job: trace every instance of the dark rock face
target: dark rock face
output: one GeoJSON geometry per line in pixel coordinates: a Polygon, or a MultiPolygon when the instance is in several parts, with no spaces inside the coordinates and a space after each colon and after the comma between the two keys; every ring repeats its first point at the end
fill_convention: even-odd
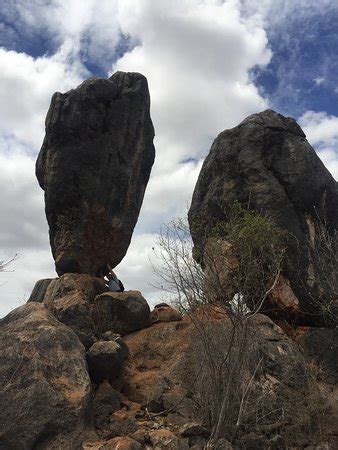
{"type": "Polygon", "coordinates": [[[29,298],[26,302],[43,302],[46,291],[49,285],[53,280],[54,279],[41,279],[36,282],[29,298]]]}
{"type": "Polygon", "coordinates": [[[108,79],[90,78],[74,89],[64,94],[58,93],[54,94],[46,120],[46,135],[36,165],[36,174],[40,185],[45,192],[46,214],[50,230],[50,241],[58,275],[69,272],[75,272],[96,275],[107,272],[107,263],[114,267],[121,261],[127,251],[138,216],[154,159],[154,148],[153,143],[154,131],[149,112],[150,102],[146,78],[138,73],[128,73],[118,72],[108,79]]]}
{"type": "Polygon", "coordinates": [[[150,309],[148,304],[139,291],[125,291],[123,292],[107,292],[96,297],[93,303],[92,316],[97,328],[101,334],[110,331],[124,335],[147,327],[151,325],[150,316],[150,309]]]}
{"type": "Polygon", "coordinates": [[[113,413],[121,408],[120,397],[120,393],[113,388],[107,380],[100,383],[94,397],[93,404],[93,412],[95,427],[100,430],[108,428],[110,417],[113,413]]]}
{"type": "MultiPolygon", "coordinates": [[[[316,243],[315,226],[319,217],[326,221],[329,230],[332,234],[338,226],[338,197],[337,184],[307,141],[302,130],[293,119],[284,117],[271,110],[249,116],[237,127],[223,132],[216,138],[204,163],[195,188],[189,214],[190,227],[198,259],[203,263],[203,252],[211,233],[215,226],[226,219],[225,209],[236,200],[243,204],[266,214],[279,226],[293,236],[289,241],[286,262],[282,270],[286,280],[284,284],[290,282],[293,293],[299,299],[301,311],[313,313],[309,298],[316,298],[318,291],[318,278],[315,267],[311,266],[311,239],[316,243]]],[[[289,289],[284,289],[288,297],[293,297],[289,289]]],[[[306,320],[313,320],[310,314],[306,320]]]]}
{"type": "Polygon", "coordinates": [[[338,384],[338,360],[337,356],[338,352],[338,329],[314,328],[310,328],[305,333],[301,334],[297,340],[302,347],[306,355],[314,359],[318,365],[323,369],[323,377],[333,384],[338,384]]]}
{"type": "Polygon", "coordinates": [[[85,350],[73,331],[56,320],[42,303],[31,302],[14,310],[0,321],[0,355],[1,370],[0,417],[0,449],[36,449],[80,448],[79,439],[82,432],[88,425],[88,418],[91,394],[91,384],[86,365],[85,350]]]}
{"type": "Polygon", "coordinates": [[[87,358],[89,373],[93,382],[97,383],[103,380],[113,380],[119,377],[124,362],[128,356],[128,349],[121,339],[106,341],[100,341],[93,344],[91,348],[87,352],[87,358]]]}

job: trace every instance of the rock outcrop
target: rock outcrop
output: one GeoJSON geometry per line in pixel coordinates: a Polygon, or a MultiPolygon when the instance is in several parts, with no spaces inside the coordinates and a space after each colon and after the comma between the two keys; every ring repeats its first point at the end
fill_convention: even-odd
{"type": "MultiPolygon", "coordinates": [[[[83,274],[77,274],[69,273],[50,281],[43,296],[41,289],[38,301],[42,302],[58,320],[71,328],[77,335],[87,350],[97,340],[96,331],[96,325],[92,317],[91,310],[92,310],[94,298],[107,290],[105,283],[102,279],[83,274]]],[[[35,287],[29,301],[33,301],[34,295],[35,287]]],[[[42,285],[42,280],[39,281],[42,285]]]]}
{"type": "Polygon", "coordinates": [[[155,306],[153,311],[150,314],[150,318],[152,323],[167,322],[176,321],[180,321],[182,318],[182,314],[176,309],[167,304],[163,303],[160,303],[155,306]]]}
{"type": "MultiPolygon", "coordinates": [[[[96,279],[87,275],[68,274],[50,283],[42,302],[30,302],[12,312],[2,321],[0,330],[1,372],[1,417],[0,448],[45,449],[64,448],[89,450],[113,448],[163,449],[204,449],[211,431],[200,414],[200,393],[195,384],[208,390],[216,379],[212,381],[201,372],[205,363],[201,364],[205,350],[200,332],[207,333],[211,344],[231,332],[232,324],[227,316],[215,310],[197,311],[193,318],[182,316],[168,305],[160,304],[158,323],[151,324],[147,305],[148,321],[131,321],[131,332],[121,338],[117,333],[128,318],[128,309],[118,312],[118,307],[131,296],[131,311],[145,314],[144,299],[139,293],[104,293],[94,297],[96,279]],[[58,302],[71,305],[75,296],[82,296],[90,306],[101,299],[113,309],[104,311],[104,316],[91,316],[92,310],[88,307],[88,313],[94,323],[94,344],[86,351],[71,327],[81,335],[76,325],[76,309],[73,313],[73,324],[66,325],[59,322],[49,311],[59,312],[51,305],[58,302]],[[107,331],[97,330],[98,319],[102,320],[107,331]],[[114,297],[124,294],[125,298],[114,297]],[[140,331],[133,331],[135,325],[140,331]]],[[[297,344],[266,316],[258,314],[250,320],[256,347],[250,372],[245,375],[252,384],[250,397],[258,398],[265,414],[283,409],[283,427],[269,418],[267,428],[257,426],[254,432],[242,427],[233,441],[219,441],[220,448],[249,448],[254,444],[266,448],[286,448],[286,442],[299,449],[323,439],[309,434],[308,425],[315,418],[314,411],[322,414],[321,398],[318,386],[307,373],[307,367],[297,344]]],[[[324,361],[319,351],[318,336],[313,334],[301,339],[304,350],[319,365],[324,361]]],[[[336,346],[336,334],[328,335],[329,353],[325,354],[326,366],[335,371],[333,343],[336,346]]],[[[336,427],[332,415],[331,434],[336,427]]],[[[83,319],[79,313],[79,323],[83,319]]]]}
{"type": "Polygon", "coordinates": [[[90,404],[92,389],[86,363],[85,350],[74,332],[69,328],[56,320],[42,303],[31,302],[14,310],[1,320],[0,329],[0,360],[1,364],[0,379],[1,386],[0,401],[0,449],[27,450],[34,448],[45,449],[78,448],[82,433],[89,428],[90,404]]]}
{"type": "Polygon", "coordinates": [[[101,334],[110,331],[124,335],[128,334],[147,327],[151,324],[150,317],[150,309],[147,302],[139,291],[126,291],[122,292],[106,292],[96,297],[93,303],[92,314],[93,319],[97,326],[98,333],[101,334]]]}
{"type": "Polygon", "coordinates": [[[36,282],[32,291],[29,298],[28,298],[27,302],[43,302],[47,289],[49,285],[54,279],[50,278],[46,279],[42,279],[36,282]]]}
{"type": "MultiPolygon", "coordinates": [[[[289,234],[287,255],[282,274],[285,279],[280,281],[275,297],[283,306],[283,298],[291,308],[296,308],[298,300],[301,319],[295,315],[290,319],[312,323],[316,311],[311,300],[319,298],[320,282],[316,266],[311,260],[313,246],[317,246],[316,226],[320,220],[324,221],[331,236],[338,227],[338,197],[337,184],[307,141],[303,132],[295,120],[283,116],[271,110],[260,113],[250,116],[234,128],[223,132],[216,138],[204,163],[195,188],[189,213],[189,223],[195,247],[196,258],[203,264],[203,253],[212,233],[216,226],[226,220],[226,210],[236,199],[243,205],[267,214],[275,223],[289,234]]],[[[326,296],[321,291],[321,299],[326,296]]]]}
{"type": "MultiPolygon", "coordinates": [[[[77,335],[87,350],[98,340],[115,340],[115,333],[122,335],[147,327],[151,324],[150,308],[146,300],[139,291],[110,292],[102,279],[84,274],[69,273],[50,281],[44,295],[40,289],[37,301],[42,302],[47,308],[58,320],[71,328],[77,335]]],[[[32,298],[36,288],[35,286],[28,302],[33,302],[32,298]]],[[[43,285],[43,279],[38,282],[43,285]]]]}
{"type": "Polygon", "coordinates": [[[55,262],[57,273],[61,275],[68,272],[75,272],[96,275],[107,273],[107,263],[114,267],[122,260],[126,253],[138,216],[154,159],[154,148],[153,143],[154,131],[149,112],[150,102],[146,78],[138,73],[129,73],[117,72],[107,80],[99,78],[90,78],[75,89],[63,94],[56,92],[53,97],[46,119],[46,135],[37,160],[36,173],[40,185],[45,192],[46,214],[49,226],[51,247],[55,262]]]}

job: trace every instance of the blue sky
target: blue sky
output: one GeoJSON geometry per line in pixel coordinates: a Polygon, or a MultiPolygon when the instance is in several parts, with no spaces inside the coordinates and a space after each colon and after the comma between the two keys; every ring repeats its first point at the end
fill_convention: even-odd
{"type": "Polygon", "coordinates": [[[53,92],[70,90],[89,76],[107,76],[117,70],[138,71],[147,76],[151,95],[151,111],[155,129],[156,160],[132,243],[124,260],[117,270],[126,287],[141,290],[151,303],[160,300],[160,294],[150,286],[154,281],[149,259],[160,225],[175,217],[184,215],[204,158],[218,133],[237,124],[248,115],[269,107],[297,119],[321,158],[334,176],[338,177],[338,32],[338,2],[333,0],[150,0],[8,0],[0,5],[0,207],[2,218],[0,222],[0,260],[19,254],[13,272],[0,274],[1,294],[0,315],[26,300],[36,279],[55,276],[48,240],[48,230],[44,214],[43,193],[35,180],[34,163],[44,135],[44,121],[53,92]]]}
{"type": "Polygon", "coordinates": [[[254,71],[257,84],[262,87],[263,92],[269,99],[270,104],[281,113],[298,117],[308,110],[319,111],[324,111],[328,114],[338,115],[338,33],[337,29],[338,17],[338,8],[333,7],[336,2],[332,1],[332,7],[323,14],[316,9],[309,11],[305,17],[301,14],[289,14],[286,20],[275,26],[267,27],[267,33],[269,44],[273,54],[270,64],[263,70],[254,71]]]}

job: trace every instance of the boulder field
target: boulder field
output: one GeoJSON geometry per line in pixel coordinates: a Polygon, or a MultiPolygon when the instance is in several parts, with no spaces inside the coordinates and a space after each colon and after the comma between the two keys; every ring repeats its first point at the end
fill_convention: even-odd
{"type": "Polygon", "coordinates": [[[137,221],[144,194],[154,160],[155,152],[153,144],[154,131],[150,115],[150,100],[146,77],[136,73],[117,72],[108,79],[90,78],[77,87],[63,94],[58,92],[54,94],[46,119],[46,134],[36,164],[36,173],[39,183],[45,194],[45,208],[49,227],[51,248],[55,261],[56,270],[59,275],[72,272],[100,275],[108,272],[107,264],[114,267],[122,260],[129,246],[133,230],[137,221]]]}
{"type": "MultiPolygon", "coordinates": [[[[145,322],[144,298],[136,291],[125,292],[125,300],[133,299],[132,315],[128,316],[119,293],[111,293],[110,303],[117,303],[107,316],[105,327],[101,328],[102,316],[95,315],[95,305],[109,293],[102,294],[96,278],[86,275],[67,274],[55,280],[60,296],[53,301],[69,306],[68,313],[60,314],[60,308],[54,306],[47,289],[44,301],[31,301],[8,314],[0,323],[1,382],[0,449],[57,449],[62,448],[90,450],[149,449],[204,449],[212,431],[204,424],[199,413],[199,398],[195,390],[196,377],[204,366],[199,358],[197,324],[213,328],[213,333],[227,333],[232,327],[231,321],[223,314],[210,310],[194,316],[182,315],[174,308],[162,303],[151,311],[147,304],[148,320],[145,322]],[[76,303],[85,305],[93,328],[85,333],[81,327],[74,327],[77,315],[76,303]],[[123,336],[115,330],[120,330],[128,330],[123,336]],[[87,282],[87,291],[81,288],[87,282]],[[90,338],[83,339],[87,332],[90,338]]],[[[324,401],[323,414],[329,407],[333,409],[335,367],[334,356],[337,350],[337,339],[332,330],[301,328],[293,339],[265,315],[259,314],[250,319],[260,351],[256,355],[260,368],[259,380],[255,384],[255,395],[267,399],[274,409],[283,406],[287,431],[277,423],[272,433],[261,427],[241,432],[232,442],[220,441],[220,448],[236,449],[247,448],[287,448],[291,441],[294,448],[313,448],[313,436],[304,431],[313,418],[313,402],[324,401]],[[326,378],[310,384],[307,369],[309,363],[319,366],[326,365],[326,378]]],[[[331,414],[330,419],[328,442],[335,439],[336,428],[331,414]]],[[[254,364],[250,377],[254,377],[258,367],[254,364]]]]}

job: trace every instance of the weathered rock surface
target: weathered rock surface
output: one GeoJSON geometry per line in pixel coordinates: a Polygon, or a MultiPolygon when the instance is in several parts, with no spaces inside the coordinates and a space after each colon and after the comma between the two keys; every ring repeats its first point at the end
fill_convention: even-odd
{"type": "Polygon", "coordinates": [[[64,275],[59,278],[52,280],[47,289],[43,299],[45,305],[59,321],[69,326],[76,333],[83,344],[88,348],[97,340],[96,331],[96,325],[92,317],[91,310],[94,298],[99,294],[107,290],[105,283],[102,279],[83,274],[74,274],[70,273],[64,275]]]}
{"type": "Polygon", "coordinates": [[[94,321],[97,325],[100,334],[110,331],[124,335],[143,328],[147,327],[151,324],[150,317],[150,309],[147,302],[139,291],[126,291],[122,292],[107,292],[96,297],[93,303],[92,316],[94,321]]]}
{"type": "Polygon", "coordinates": [[[154,449],[177,450],[175,449],[189,450],[188,439],[181,439],[177,437],[174,433],[167,429],[158,429],[160,430],[155,430],[149,433],[150,441],[154,449]]]}
{"type": "Polygon", "coordinates": [[[314,359],[322,371],[323,378],[328,380],[334,384],[338,384],[338,329],[314,328],[309,328],[299,335],[297,341],[302,347],[306,355],[314,359]]]}
{"type": "Polygon", "coordinates": [[[1,383],[0,404],[0,448],[8,450],[78,448],[80,436],[89,423],[89,409],[91,394],[91,384],[87,370],[84,347],[71,329],[57,321],[41,303],[31,302],[14,310],[0,322],[0,355],[1,369],[0,373],[1,383]]]}
{"type": "Polygon", "coordinates": [[[54,94],[46,120],[46,135],[36,165],[36,174],[40,185],[45,192],[46,214],[50,231],[50,241],[58,275],[69,272],[87,273],[94,276],[107,272],[107,263],[114,267],[121,261],[127,251],[138,216],[154,159],[154,148],[153,143],[154,131],[149,112],[150,102],[146,78],[138,73],[129,73],[117,72],[107,80],[99,78],[90,78],[77,87],[64,94],[58,93],[54,94]]]}
{"type": "Polygon", "coordinates": [[[105,380],[100,383],[96,392],[93,403],[93,409],[94,423],[96,428],[100,433],[108,428],[111,415],[113,413],[121,408],[120,393],[113,388],[108,381],[109,380],[105,380]]]}
{"type": "MultiPolygon", "coordinates": [[[[261,113],[250,116],[235,128],[223,132],[216,138],[204,163],[195,188],[189,213],[189,221],[196,252],[197,259],[203,263],[203,252],[215,226],[226,220],[226,209],[236,200],[242,204],[267,214],[279,226],[290,234],[286,262],[283,268],[283,275],[288,280],[294,295],[299,300],[301,312],[309,313],[303,320],[311,322],[313,318],[314,308],[312,299],[317,297],[319,280],[316,267],[311,264],[311,245],[316,245],[315,226],[319,217],[326,222],[330,233],[338,228],[338,197],[337,184],[305,138],[303,131],[293,119],[281,116],[270,109],[261,113]]],[[[294,297],[287,289],[287,302],[294,297]]],[[[286,293],[284,288],[279,294],[286,293]]]]}
{"type": "Polygon", "coordinates": [[[169,305],[165,304],[162,303],[155,306],[154,310],[150,313],[150,318],[152,323],[165,322],[176,321],[180,321],[182,318],[182,314],[177,310],[169,305]]]}
{"type": "Polygon", "coordinates": [[[121,437],[115,437],[107,441],[100,441],[89,443],[83,446],[83,450],[142,450],[142,445],[136,441],[126,436],[121,437]]]}
{"type": "Polygon", "coordinates": [[[93,382],[97,383],[103,380],[113,380],[118,378],[120,374],[124,361],[128,358],[128,349],[122,340],[112,340],[108,341],[100,341],[93,344],[87,352],[87,358],[89,373],[93,382]]]}
{"type": "Polygon", "coordinates": [[[31,301],[38,302],[43,302],[47,289],[49,285],[54,279],[50,278],[48,279],[44,279],[38,280],[35,284],[33,289],[27,302],[33,302],[31,301]]]}
{"type": "MultiPolygon", "coordinates": [[[[1,373],[3,390],[0,399],[2,405],[1,418],[0,448],[45,449],[73,448],[92,449],[203,449],[208,441],[210,430],[199,414],[199,396],[196,389],[202,358],[197,346],[201,344],[196,321],[202,326],[211,327],[212,335],[218,336],[232,327],[231,322],[224,314],[206,309],[203,314],[197,313],[193,320],[185,315],[179,321],[159,322],[141,330],[125,335],[123,339],[111,330],[102,333],[102,340],[94,343],[87,353],[89,369],[86,365],[84,348],[73,331],[56,320],[42,303],[30,302],[11,313],[1,323],[0,334],[1,366],[5,368],[1,373]],[[96,385],[91,386],[88,369],[96,385]],[[127,352],[129,348],[130,359],[126,360],[127,352]]],[[[290,444],[297,448],[303,448],[317,441],[308,436],[308,427],[312,420],[318,386],[309,383],[310,378],[298,347],[279,327],[266,316],[258,314],[251,320],[257,342],[255,361],[251,372],[245,375],[255,387],[251,394],[262,401],[267,398],[272,411],[283,409],[283,424],[282,429],[272,421],[273,432],[267,427],[240,429],[232,446],[228,441],[220,440],[218,448],[248,448],[252,445],[270,448],[283,448],[290,444]]],[[[316,355],[318,340],[318,335],[304,346],[311,357],[316,355]]],[[[69,286],[76,282],[76,277],[86,280],[85,275],[69,274],[69,286]]],[[[56,290],[62,297],[66,292],[63,281],[56,290]]],[[[95,290],[87,278],[91,298],[95,290]]],[[[109,297],[109,302],[124,301],[120,298],[109,297]]],[[[48,297],[57,300],[51,293],[45,296],[48,305],[48,297]]],[[[204,384],[209,382],[203,375],[201,380],[204,384]]],[[[335,428],[332,415],[331,434],[335,428]]]]}
{"type": "MultiPolygon", "coordinates": [[[[164,429],[159,435],[168,436],[168,446],[170,441],[168,430],[175,433],[187,424],[199,420],[199,398],[194,397],[196,378],[196,372],[190,370],[194,364],[198,373],[201,368],[201,359],[195,356],[198,334],[194,325],[186,315],[180,322],[168,322],[155,324],[150,327],[128,335],[123,338],[132,356],[132,364],[125,366],[123,370],[124,384],[122,393],[132,401],[141,405],[142,409],[146,408],[150,415],[154,415],[164,429]]],[[[310,409],[308,404],[312,402],[311,395],[316,396],[314,385],[308,384],[311,377],[307,374],[307,370],[298,347],[279,327],[266,316],[258,314],[252,319],[258,351],[253,369],[259,367],[259,375],[254,383],[255,387],[254,395],[261,399],[268,398],[271,408],[284,408],[284,413],[290,430],[297,429],[298,431],[290,438],[296,447],[302,442],[311,442],[311,438],[305,433],[299,431],[297,426],[302,427],[311,419],[313,412],[313,404],[310,409]]],[[[231,324],[224,314],[210,318],[216,336],[220,330],[230,330],[231,324]]],[[[203,429],[204,436],[188,436],[189,447],[202,449],[207,430],[203,429]]],[[[267,440],[264,431],[259,433],[261,445],[267,440]]],[[[181,448],[182,443],[174,439],[176,448],[181,448]]],[[[158,434],[148,432],[150,437],[158,434]]],[[[237,442],[241,446],[243,442],[237,442]]]]}
{"type": "Polygon", "coordinates": [[[44,293],[40,290],[39,298],[58,320],[71,328],[76,333],[87,350],[98,340],[116,340],[119,334],[124,335],[149,326],[151,322],[149,305],[140,292],[136,291],[113,292],[109,291],[103,279],[84,274],[67,273],[51,281],[44,293]]]}

